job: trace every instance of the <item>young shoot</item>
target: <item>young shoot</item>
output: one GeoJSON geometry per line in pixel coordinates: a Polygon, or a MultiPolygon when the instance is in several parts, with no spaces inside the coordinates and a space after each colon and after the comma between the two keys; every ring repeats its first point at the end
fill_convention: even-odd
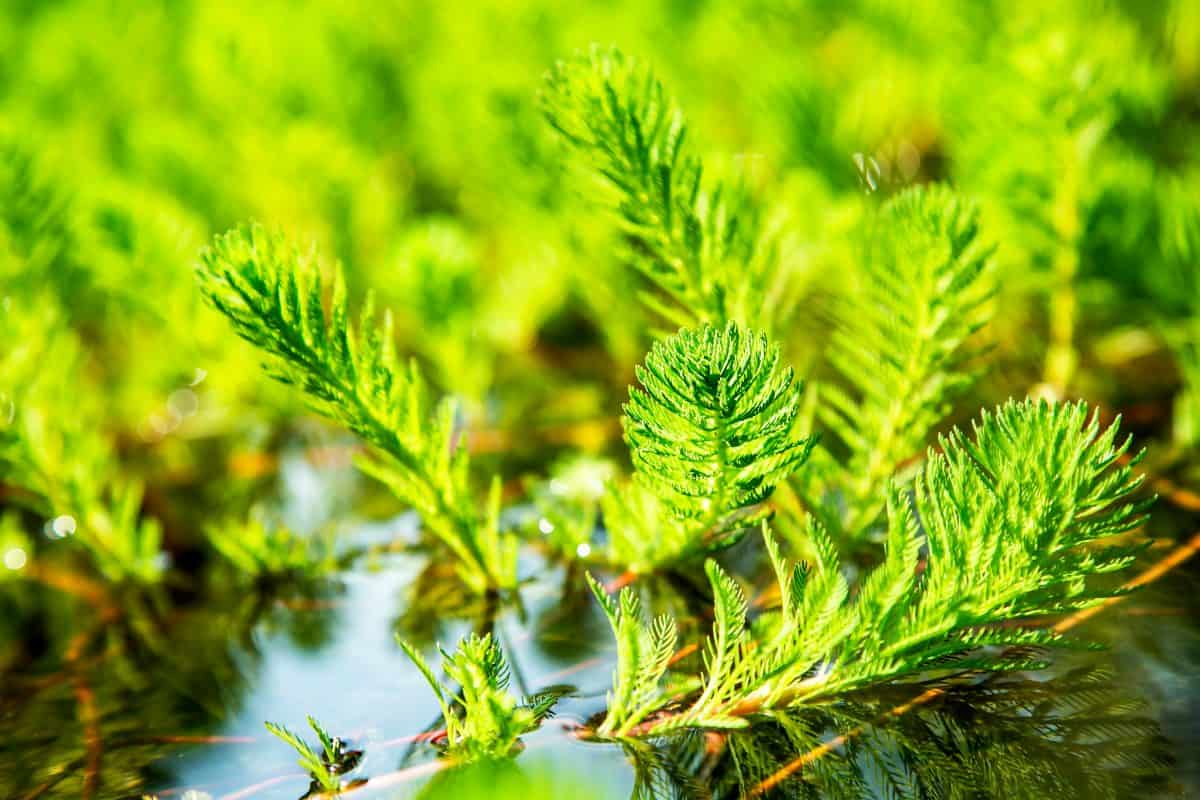
{"type": "Polygon", "coordinates": [[[401,647],[426,679],[438,700],[445,726],[445,742],[443,753],[450,759],[464,763],[505,759],[519,750],[520,737],[535,730],[551,713],[558,695],[549,693],[530,696],[518,701],[508,690],[510,671],[499,646],[489,633],[479,637],[473,634],[460,642],[454,655],[440,649],[444,672],[457,687],[441,684],[415,646],[403,640],[398,640],[401,647]]]}
{"type": "Polygon", "coordinates": [[[782,368],[779,348],[769,342],[765,334],[730,324],[683,330],[655,344],[636,373],[641,386],[632,388],[622,421],[634,466],[633,481],[611,490],[603,506],[614,560],[637,572],[670,566],[729,545],[769,512],[764,503],[775,487],[805,461],[814,441],[792,431],[799,408],[799,387],[790,368],[782,368]]]}
{"type": "Polygon", "coordinates": [[[733,320],[746,324],[763,324],[768,290],[777,266],[777,252],[768,235],[761,210],[743,186],[705,179],[703,162],[688,148],[686,122],[680,109],[647,67],[611,48],[596,47],[558,64],[546,77],[541,100],[546,118],[611,195],[611,204],[628,239],[627,259],[667,296],[667,301],[646,292],[642,297],[650,308],[675,325],[720,324],[733,320]]]}
{"type": "Polygon", "coordinates": [[[343,788],[343,777],[358,767],[363,757],[363,751],[349,749],[341,738],[331,736],[318,721],[311,716],[306,716],[308,724],[318,738],[321,747],[320,752],[316,751],[305,741],[284,726],[265,721],[265,726],[272,734],[292,747],[299,756],[298,764],[308,773],[313,782],[309,793],[324,792],[337,792],[343,788]]]}

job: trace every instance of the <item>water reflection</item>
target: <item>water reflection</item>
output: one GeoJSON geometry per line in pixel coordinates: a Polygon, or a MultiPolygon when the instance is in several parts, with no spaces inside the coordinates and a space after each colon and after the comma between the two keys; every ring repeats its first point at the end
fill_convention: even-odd
{"type": "MultiPolygon", "coordinates": [[[[227,580],[153,595],[91,595],[96,588],[81,584],[73,593],[26,583],[0,587],[0,763],[0,798],[135,797],[152,790],[173,798],[190,789],[221,797],[296,800],[310,787],[290,751],[262,728],[265,719],[302,731],[309,713],[366,756],[355,774],[369,780],[346,796],[357,798],[439,796],[459,779],[439,768],[435,745],[420,734],[441,728],[436,701],[394,642],[395,629],[424,633],[425,648],[483,628],[497,635],[513,667],[513,689],[525,695],[553,686],[567,692],[554,719],[530,736],[511,769],[530,774],[547,764],[574,774],[595,798],[743,798],[760,786],[764,797],[847,798],[926,797],[1153,797],[1171,794],[1178,775],[1171,746],[1159,730],[1159,707],[1141,704],[1147,681],[1130,677],[1126,662],[1147,663],[1130,645],[1054,677],[967,678],[930,704],[874,722],[921,690],[912,686],[764,720],[749,730],[726,735],[692,733],[661,741],[621,744],[580,741],[574,731],[603,709],[612,668],[611,643],[593,604],[579,590],[577,574],[531,562],[519,597],[483,608],[462,604],[449,616],[425,555],[380,552],[341,579],[286,593],[266,586],[250,589],[227,580]],[[836,747],[825,746],[840,734],[848,737],[836,747]]],[[[651,606],[681,611],[702,606],[666,580],[638,582],[651,606]]],[[[1172,660],[1174,675],[1194,667],[1192,648],[1172,660]]],[[[689,639],[704,627],[702,620],[684,621],[689,639]]],[[[1191,631],[1187,617],[1172,622],[1191,631]]]]}
{"type": "Polygon", "coordinates": [[[1172,750],[1156,724],[1106,669],[1087,666],[1048,680],[1004,677],[950,689],[934,705],[912,706],[913,690],[890,692],[871,698],[786,714],[731,735],[691,734],[654,748],[628,747],[639,778],[635,797],[656,797],[923,798],[992,797],[1002,798],[1157,797],[1171,793],[1172,750]]]}

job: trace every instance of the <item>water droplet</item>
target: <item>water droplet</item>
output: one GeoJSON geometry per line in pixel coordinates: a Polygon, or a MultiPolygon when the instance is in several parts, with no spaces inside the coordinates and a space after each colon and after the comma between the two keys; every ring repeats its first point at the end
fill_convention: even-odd
{"type": "Polygon", "coordinates": [[[162,438],[170,431],[171,427],[170,421],[166,416],[159,414],[152,414],[147,421],[150,430],[154,438],[162,438]]]}
{"type": "Polygon", "coordinates": [[[547,518],[541,518],[538,523],[538,529],[542,534],[547,535],[551,533],[555,530],[555,526],[547,518]]]}
{"type": "Polygon", "coordinates": [[[60,515],[51,522],[47,534],[53,538],[60,539],[65,538],[75,533],[77,528],[77,524],[75,518],[69,515],[60,515]]]}
{"type": "Polygon", "coordinates": [[[871,193],[877,190],[881,171],[880,166],[874,156],[855,153],[853,159],[857,173],[867,193],[871,193]]]}
{"type": "Polygon", "coordinates": [[[586,543],[581,543],[577,546],[576,551],[577,556],[581,558],[585,558],[589,556],[591,552],[591,545],[585,542],[586,543]]]}
{"type": "Polygon", "coordinates": [[[27,556],[24,550],[19,547],[13,547],[5,552],[3,562],[8,569],[15,571],[22,569],[27,564],[27,556]]]}
{"type": "Polygon", "coordinates": [[[194,371],[193,377],[189,385],[194,387],[204,381],[207,376],[207,371],[201,368],[196,368],[194,371]]]}

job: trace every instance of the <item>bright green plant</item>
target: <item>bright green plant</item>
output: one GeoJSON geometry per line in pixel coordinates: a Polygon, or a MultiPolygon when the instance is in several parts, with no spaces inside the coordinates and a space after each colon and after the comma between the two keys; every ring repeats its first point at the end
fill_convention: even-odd
{"type": "Polygon", "coordinates": [[[230,521],[211,525],[207,530],[207,539],[214,549],[242,574],[260,579],[293,577],[316,577],[336,571],[339,565],[331,535],[302,536],[286,528],[270,526],[257,517],[243,522],[230,521]]]}
{"type": "Polygon", "coordinates": [[[542,540],[550,550],[572,560],[586,560],[593,552],[593,541],[597,528],[601,502],[605,496],[615,468],[611,462],[581,457],[568,459],[552,468],[549,479],[532,485],[530,495],[538,514],[530,519],[530,537],[542,540]]]}
{"type": "Polygon", "coordinates": [[[617,599],[610,597],[603,586],[589,576],[589,584],[611,626],[617,642],[618,661],[613,679],[613,689],[608,693],[606,716],[596,732],[602,736],[621,736],[627,734],[647,717],[660,709],[670,701],[670,695],[661,690],[661,684],[675,653],[678,635],[675,621],[667,614],[658,615],[650,623],[646,619],[636,592],[629,588],[623,589],[617,599]]]}
{"type": "Polygon", "coordinates": [[[309,744],[284,726],[269,722],[263,724],[275,736],[291,746],[299,756],[299,765],[308,773],[315,787],[327,792],[336,792],[343,787],[343,775],[358,767],[363,755],[362,751],[350,750],[342,739],[331,736],[319,722],[309,715],[306,721],[317,736],[321,746],[320,752],[315,751],[309,744]]]}
{"type": "Polygon", "coordinates": [[[21,488],[24,503],[45,517],[47,534],[53,539],[70,539],[84,546],[99,572],[113,582],[155,583],[162,577],[164,565],[159,524],[141,514],[142,485],[123,475],[112,452],[112,444],[97,427],[95,402],[87,398],[81,347],[72,330],[61,327],[55,313],[44,305],[28,305],[10,297],[0,307],[0,341],[6,342],[6,352],[0,355],[0,466],[6,481],[21,488]]]}
{"type": "Polygon", "coordinates": [[[705,650],[705,669],[700,692],[674,713],[646,721],[670,699],[658,685],[665,669],[656,644],[671,641],[663,620],[647,628],[631,598],[622,598],[619,617],[607,601],[604,606],[618,633],[618,673],[614,697],[634,700],[613,703],[601,731],[615,735],[658,734],[682,728],[740,728],[750,715],[797,705],[872,685],[971,668],[997,670],[1027,668],[1036,663],[1025,657],[1007,658],[984,648],[1065,645],[1053,630],[1013,623],[1063,613],[1098,602],[1116,591],[1101,578],[1128,565],[1141,547],[1122,543],[1096,545],[1139,525],[1144,504],[1130,498],[1140,482],[1129,466],[1116,463],[1129,446],[1116,441],[1116,425],[1103,430],[1084,405],[1029,401],[1008,404],[981,417],[970,437],[958,430],[945,439],[916,481],[913,504],[894,490],[888,505],[887,555],[851,599],[833,544],[817,525],[811,530],[817,556],[808,567],[787,564],[764,526],[764,538],[781,592],[780,612],[747,627],[747,601],[739,584],[711,560],[706,566],[714,597],[714,628],[705,650]],[[923,544],[928,553],[924,570],[918,576],[917,561],[923,544]]]}
{"type": "Polygon", "coordinates": [[[678,325],[738,321],[744,324],[762,324],[768,310],[763,308],[777,268],[778,253],[770,239],[763,212],[742,184],[706,179],[700,159],[689,150],[684,115],[648,68],[614,49],[595,48],[559,64],[547,75],[541,99],[548,121],[578,153],[583,163],[606,185],[623,231],[629,238],[628,259],[669,297],[670,303],[646,292],[642,300],[667,320],[678,325]]]}
{"type": "Polygon", "coordinates": [[[256,226],[227,233],[204,253],[198,275],[208,300],[231,320],[237,333],[272,356],[271,371],[278,380],[301,387],[318,411],[348,428],[370,445],[370,454],[359,461],[361,467],[394,491],[400,499],[420,512],[425,526],[456,556],[459,577],[476,592],[513,588],[516,580],[516,539],[498,530],[498,486],[494,486],[488,514],[478,512],[469,482],[469,459],[460,439],[454,403],[447,399],[431,411],[428,388],[415,365],[404,367],[397,358],[388,313],[378,325],[372,297],[368,297],[356,324],[351,320],[343,277],[336,267],[331,281],[323,281],[316,261],[278,236],[256,226]],[[326,290],[330,293],[328,311],[324,306],[326,290]]]}
{"type": "Polygon", "coordinates": [[[614,560],[638,572],[677,563],[731,544],[768,511],[762,506],[774,488],[805,461],[814,442],[793,432],[799,405],[799,390],[790,368],[780,368],[780,349],[768,341],[765,334],[729,324],[682,331],[654,345],[637,373],[641,388],[632,388],[622,421],[634,466],[633,482],[612,491],[604,507],[614,560]]]}
{"type": "Polygon", "coordinates": [[[440,682],[415,647],[400,639],[400,645],[426,679],[438,700],[445,725],[445,754],[456,761],[465,762],[501,759],[512,755],[518,746],[520,737],[535,730],[549,714],[557,698],[554,694],[534,695],[519,702],[508,690],[510,672],[499,646],[489,633],[483,636],[472,635],[462,640],[454,655],[441,650],[444,673],[458,686],[457,690],[440,682]]]}
{"type": "Polygon", "coordinates": [[[858,289],[844,298],[838,312],[839,326],[834,336],[830,361],[848,389],[831,382],[820,386],[819,417],[849,453],[823,490],[829,497],[809,499],[823,509],[822,518],[839,539],[858,540],[869,533],[882,512],[886,486],[903,462],[921,452],[928,436],[974,377],[969,339],[987,321],[990,282],[985,275],[991,248],[981,241],[977,209],[943,186],[904,190],[880,209],[858,289]]]}

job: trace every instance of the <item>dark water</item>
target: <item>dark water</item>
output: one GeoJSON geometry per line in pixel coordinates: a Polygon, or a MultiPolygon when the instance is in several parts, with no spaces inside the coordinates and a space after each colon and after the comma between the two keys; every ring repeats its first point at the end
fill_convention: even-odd
{"type": "MultiPolygon", "coordinates": [[[[519,607],[462,609],[459,619],[445,618],[456,599],[439,594],[438,566],[421,553],[376,552],[339,580],[290,594],[216,586],[175,588],[156,598],[128,597],[107,613],[50,588],[5,595],[14,630],[3,630],[6,669],[0,689],[0,797],[138,797],[149,791],[176,798],[193,789],[217,798],[300,798],[309,787],[290,750],[263,730],[264,719],[302,731],[309,713],[366,755],[355,775],[368,781],[348,797],[410,797],[438,789],[436,750],[416,735],[440,727],[435,699],[393,639],[397,631],[431,651],[435,640],[449,647],[465,632],[491,627],[512,664],[514,691],[530,692],[559,683],[574,687],[555,717],[528,738],[515,763],[523,770],[547,765],[578,774],[595,797],[738,797],[802,753],[849,732],[844,742],[814,759],[769,797],[1200,797],[1200,614],[1200,558],[1188,562],[1136,596],[1097,615],[1079,633],[1111,644],[1109,650],[1063,655],[1051,673],[965,680],[934,701],[878,723],[881,714],[922,692],[912,685],[771,720],[724,739],[696,734],[630,748],[579,740],[573,729],[603,709],[612,665],[611,636],[578,578],[528,555],[519,607]]],[[[354,526],[345,539],[363,545],[416,539],[412,518],[354,526]]],[[[315,475],[301,470],[289,480],[312,481],[315,475]]]]}

